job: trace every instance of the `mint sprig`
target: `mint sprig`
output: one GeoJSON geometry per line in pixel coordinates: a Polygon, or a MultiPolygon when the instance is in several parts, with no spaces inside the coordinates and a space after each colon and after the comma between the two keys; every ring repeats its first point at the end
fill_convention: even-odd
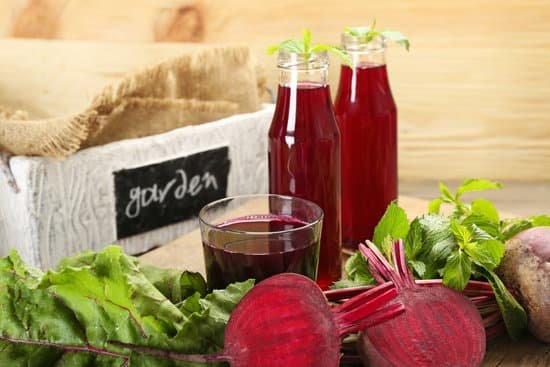
{"type": "Polygon", "coordinates": [[[302,41],[294,38],[285,40],[278,44],[268,46],[267,51],[268,54],[273,54],[282,50],[303,55],[306,61],[310,60],[312,53],[324,51],[334,54],[340,58],[345,64],[352,65],[351,57],[342,49],[336,46],[325,44],[312,44],[311,39],[312,39],[310,29],[302,29],[302,41]]]}
{"type": "Polygon", "coordinates": [[[410,43],[408,39],[400,32],[387,30],[379,31],[375,29],[376,24],[376,20],[374,19],[371,25],[367,27],[348,27],[344,28],[344,31],[354,37],[358,38],[361,42],[369,43],[375,38],[379,36],[389,39],[401,45],[408,51],[410,47],[410,43]]]}

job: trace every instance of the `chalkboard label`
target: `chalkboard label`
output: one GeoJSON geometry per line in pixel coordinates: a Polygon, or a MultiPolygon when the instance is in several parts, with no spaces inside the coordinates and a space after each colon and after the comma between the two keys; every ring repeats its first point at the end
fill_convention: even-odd
{"type": "Polygon", "coordinates": [[[230,161],[228,157],[229,147],[222,147],[179,158],[145,166],[113,172],[114,178],[117,233],[117,238],[120,239],[145,232],[197,216],[201,208],[208,203],[226,196],[230,161]]]}

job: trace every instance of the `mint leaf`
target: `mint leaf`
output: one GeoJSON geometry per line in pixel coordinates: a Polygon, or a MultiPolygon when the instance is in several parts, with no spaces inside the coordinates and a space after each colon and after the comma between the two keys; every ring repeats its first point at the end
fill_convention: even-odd
{"type": "Polygon", "coordinates": [[[529,217],[529,221],[531,222],[533,227],[546,226],[550,226],[550,216],[546,215],[537,215],[539,216],[535,216],[529,217]]]}
{"type": "Polygon", "coordinates": [[[464,248],[466,252],[475,263],[490,271],[494,270],[499,264],[504,254],[505,248],[504,244],[497,240],[488,240],[481,242],[477,243],[477,242],[468,243],[464,248]]]}
{"type": "Polygon", "coordinates": [[[528,219],[514,219],[516,220],[507,221],[503,223],[503,227],[502,236],[503,240],[506,241],[514,236],[519,233],[523,231],[533,227],[532,222],[528,219]]]}
{"type": "Polygon", "coordinates": [[[499,222],[499,215],[497,210],[493,203],[488,200],[484,199],[477,199],[471,202],[471,212],[476,215],[483,217],[489,220],[493,223],[498,224],[499,222]]]}
{"type": "Polygon", "coordinates": [[[443,202],[451,203],[455,202],[455,198],[454,196],[446,185],[441,182],[439,184],[439,189],[442,195],[441,198],[443,202]]]}
{"type": "Polygon", "coordinates": [[[359,37],[364,37],[371,31],[371,27],[344,27],[344,32],[348,33],[354,37],[361,38],[359,37]]]}
{"type": "Polygon", "coordinates": [[[477,214],[471,214],[463,219],[462,224],[471,228],[474,233],[474,239],[476,240],[480,239],[500,238],[501,236],[500,230],[500,226],[498,222],[496,223],[484,216],[477,214]],[[479,231],[483,231],[483,238],[482,237],[482,233],[479,231]],[[487,238],[488,235],[491,238],[487,238]]]}
{"type": "Polygon", "coordinates": [[[452,220],[451,223],[450,227],[453,234],[456,240],[460,247],[463,247],[471,241],[473,236],[469,229],[466,226],[462,225],[455,220],[452,220]]]}
{"type": "Polygon", "coordinates": [[[373,242],[380,247],[385,238],[389,236],[392,240],[405,239],[409,230],[409,223],[407,217],[406,212],[393,201],[387,208],[386,211],[376,226],[374,231],[373,242]]]}
{"type": "Polygon", "coordinates": [[[442,200],[441,198],[437,198],[433,200],[428,204],[428,213],[431,214],[439,214],[441,205],[443,201],[442,200]]]}
{"type": "Polygon", "coordinates": [[[424,249],[424,245],[422,227],[420,223],[419,218],[415,218],[411,223],[409,229],[405,242],[405,247],[406,257],[409,261],[415,259],[422,253],[424,249]]]}
{"type": "Polygon", "coordinates": [[[450,219],[444,216],[431,214],[432,215],[425,215],[419,218],[419,223],[422,229],[423,235],[424,245],[427,250],[427,256],[429,261],[425,261],[427,265],[431,262],[435,263],[435,267],[443,266],[447,259],[456,248],[457,246],[450,227],[451,223],[450,219]]]}
{"type": "Polygon", "coordinates": [[[449,257],[444,269],[443,283],[448,286],[462,292],[471,276],[472,270],[472,266],[470,258],[460,249],[456,249],[449,257]]]}
{"type": "Polygon", "coordinates": [[[512,295],[500,279],[494,272],[485,270],[480,270],[487,280],[491,283],[494,293],[505,323],[509,336],[516,340],[522,335],[527,325],[527,314],[523,308],[512,295]]]}
{"type": "Polygon", "coordinates": [[[325,44],[311,44],[311,33],[309,29],[302,29],[302,40],[298,40],[293,38],[283,41],[276,45],[271,45],[267,47],[266,51],[269,55],[283,50],[292,53],[303,54],[307,62],[310,58],[311,54],[315,52],[326,51],[334,54],[341,58],[344,63],[351,65],[352,63],[351,59],[348,54],[338,47],[325,44]]]}
{"type": "Polygon", "coordinates": [[[345,268],[346,273],[348,276],[348,278],[362,285],[374,284],[375,282],[369,270],[367,260],[362,256],[360,252],[356,252],[346,261],[345,268]]]}
{"type": "Polygon", "coordinates": [[[330,289],[339,289],[348,288],[359,287],[367,284],[362,283],[362,282],[344,278],[337,281],[333,283],[330,287],[330,289]]]}
{"type": "Polygon", "coordinates": [[[381,34],[385,37],[401,45],[402,45],[408,52],[410,47],[410,43],[409,41],[402,33],[394,31],[382,31],[381,34]]]}
{"type": "Polygon", "coordinates": [[[339,57],[343,62],[349,66],[352,66],[352,61],[350,56],[342,49],[336,46],[326,45],[321,45],[317,44],[319,45],[315,45],[311,48],[311,52],[313,52],[326,51],[335,55],[339,57]]]}
{"type": "Polygon", "coordinates": [[[310,49],[311,41],[311,33],[309,29],[303,29],[302,32],[303,41],[304,49],[305,52],[308,53],[310,49]]]}
{"type": "Polygon", "coordinates": [[[334,283],[331,287],[331,289],[335,289],[353,287],[361,286],[366,285],[375,284],[375,281],[370,272],[368,266],[366,259],[357,251],[346,261],[345,266],[345,270],[347,275],[347,279],[342,279],[334,283]]]}
{"type": "Polygon", "coordinates": [[[383,31],[376,31],[376,19],[374,19],[371,26],[365,27],[348,27],[344,28],[344,32],[349,34],[354,37],[358,38],[360,42],[368,43],[372,41],[375,37],[380,36],[393,41],[401,45],[408,51],[410,47],[410,43],[408,39],[401,33],[396,31],[391,31],[387,30],[383,31]]]}
{"type": "Polygon", "coordinates": [[[502,189],[502,184],[492,181],[484,179],[468,179],[463,181],[459,188],[457,190],[456,198],[458,199],[463,193],[475,191],[480,191],[494,189],[502,189]]]}
{"type": "Polygon", "coordinates": [[[520,219],[511,219],[503,221],[501,225],[502,229],[502,236],[503,242],[513,237],[517,234],[523,231],[533,227],[544,226],[550,226],[550,216],[544,215],[539,215],[537,216],[532,216],[528,218],[520,219]]]}
{"type": "Polygon", "coordinates": [[[412,261],[408,261],[409,265],[412,266],[413,269],[416,274],[422,279],[426,273],[427,267],[426,269],[426,264],[421,261],[417,260],[410,260],[412,261]]]}
{"type": "Polygon", "coordinates": [[[305,48],[302,42],[298,40],[294,39],[288,39],[286,40],[281,42],[280,44],[276,45],[272,45],[268,46],[267,51],[268,54],[272,54],[281,50],[285,50],[285,51],[297,53],[301,54],[305,53],[305,48]]]}

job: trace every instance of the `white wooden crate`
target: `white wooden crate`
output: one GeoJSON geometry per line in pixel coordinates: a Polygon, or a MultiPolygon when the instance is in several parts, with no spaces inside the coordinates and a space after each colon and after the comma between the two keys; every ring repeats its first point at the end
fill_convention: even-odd
{"type": "Polygon", "coordinates": [[[19,251],[24,259],[35,266],[46,267],[54,266],[61,258],[87,249],[100,250],[105,244],[116,243],[124,247],[127,252],[133,254],[139,253],[172,240],[198,226],[197,217],[129,237],[117,240],[117,230],[113,173],[122,169],[145,166],[223,146],[229,147],[229,158],[231,162],[227,186],[227,195],[267,192],[267,130],[273,114],[273,105],[265,105],[262,110],[254,113],[238,115],[201,125],[184,127],[164,134],[122,141],[83,150],[63,161],[45,158],[17,156],[10,159],[10,165],[20,190],[17,194],[11,191],[4,178],[0,178],[0,255],[5,255],[12,246],[19,251]]]}

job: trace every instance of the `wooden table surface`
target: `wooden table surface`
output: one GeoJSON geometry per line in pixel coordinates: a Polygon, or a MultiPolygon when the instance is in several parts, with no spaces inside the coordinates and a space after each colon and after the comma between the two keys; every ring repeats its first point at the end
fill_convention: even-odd
{"type": "MultiPolygon", "coordinates": [[[[506,337],[501,337],[489,343],[483,367],[550,367],[550,345],[540,343],[530,336],[526,336],[520,341],[512,341],[506,337]]],[[[140,257],[144,262],[164,267],[184,268],[204,274],[204,262],[199,231],[196,230],[179,238],[174,241],[145,254],[140,257]]],[[[410,218],[426,212],[427,200],[402,195],[399,200],[401,206],[405,208],[410,218]]],[[[517,206],[509,205],[505,208],[511,212],[520,212],[524,215],[530,215],[546,213],[550,210],[524,213],[529,209],[523,207],[525,199],[533,190],[523,195],[517,195],[517,206]],[[513,209],[522,209],[516,211],[513,209]]],[[[411,190],[424,196],[434,197],[433,190],[426,187],[436,187],[432,183],[426,184],[416,183],[416,187],[410,184],[405,185],[411,190]]],[[[542,187],[538,187],[539,191],[548,194],[550,190],[550,185],[542,187]]],[[[503,209],[500,204],[506,200],[499,200],[497,195],[497,199],[493,198],[498,208],[503,209]]],[[[550,199],[549,194],[539,200],[539,205],[550,199]]],[[[401,192],[405,191],[402,184],[401,192]]],[[[507,216],[512,216],[508,212],[507,216]]]]}

